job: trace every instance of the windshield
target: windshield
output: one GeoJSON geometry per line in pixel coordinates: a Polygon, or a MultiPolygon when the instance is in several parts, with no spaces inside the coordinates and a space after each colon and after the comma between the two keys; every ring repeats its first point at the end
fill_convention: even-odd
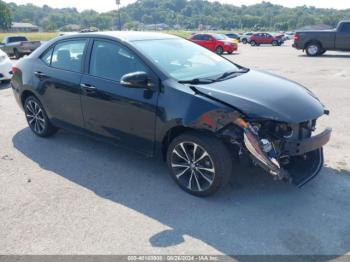
{"type": "Polygon", "coordinates": [[[198,78],[205,78],[220,75],[226,72],[240,70],[237,66],[218,55],[202,47],[187,40],[179,38],[174,39],[134,41],[133,45],[138,49],[153,62],[163,71],[177,80],[181,81],[198,78]]]}
{"type": "Polygon", "coordinates": [[[214,36],[216,40],[224,40],[229,39],[226,35],[218,34],[214,34],[216,35],[212,35],[214,36]]]}

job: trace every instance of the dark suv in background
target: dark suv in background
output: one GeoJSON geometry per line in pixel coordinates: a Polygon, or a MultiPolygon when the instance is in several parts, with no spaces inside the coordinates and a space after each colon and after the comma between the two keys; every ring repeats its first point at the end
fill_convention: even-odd
{"type": "Polygon", "coordinates": [[[51,136],[60,128],[94,136],[102,140],[135,150],[149,157],[160,156],[167,162],[171,176],[182,189],[197,196],[208,196],[227,183],[233,172],[233,167],[245,159],[260,167],[277,180],[285,180],[301,186],[319,173],[323,164],[323,147],[330,138],[331,130],[327,129],[314,136],[317,119],[328,112],[321,103],[310,91],[294,82],[268,74],[242,67],[202,47],[184,39],[164,34],[139,32],[106,32],[79,34],[57,38],[47,43],[28,57],[20,60],[13,70],[12,88],[17,102],[24,110],[29,127],[39,137],[51,136]]]}

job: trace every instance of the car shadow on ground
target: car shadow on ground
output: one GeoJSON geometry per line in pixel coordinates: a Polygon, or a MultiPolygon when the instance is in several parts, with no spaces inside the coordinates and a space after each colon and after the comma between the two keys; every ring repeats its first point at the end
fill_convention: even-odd
{"type": "Polygon", "coordinates": [[[343,58],[350,59],[350,55],[342,54],[326,54],[319,56],[310,57],[305,54],[301,54],[301,55],[298,56],[301,57],[305,57],[315,59],[320,59],[325,58],[323,59],[330,58],[343,58]]]}
{"type": "MultiPolygon", "coordinates": [[[[350,222],[349,193],[350,175],[349,171],[337,171],[331,168],[324,168],[321,175],[301,189],[282,182],[275,181],[259,170],[236,169],[230,184],[215,195],[207,198],[196,198],[180,190],[170,177],[165,164],[160,160],[147,159],[135,153],[126,151],[107,144],[67,132],[61,131],[49,140],[36,137],[26,128],[18,132],[13,138],[14,147],[41,167],[92,191],[101,197],[123,205],[162,223],[171,229],[149,236],[150,245],[160,248],[175,246],[184,242],[184,236],[190,236],[204,242],[222,253],[230,255],[259,254],[320,254],[343,255],[350,251],[350,222]]],[[[329,257],[320,258],[316,261],[328,261],[329,257]]]]}

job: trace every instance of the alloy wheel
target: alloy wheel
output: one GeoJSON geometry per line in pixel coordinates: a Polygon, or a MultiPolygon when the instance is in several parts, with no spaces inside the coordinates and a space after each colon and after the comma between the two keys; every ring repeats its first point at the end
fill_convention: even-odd
{"type": "Polygon", "coordinates": [[[308,48],[308,52],[309,54],[315,56],[313,55],[317,55],[319,51],[319,47],[315,44],[311,44],[313,45],[309,45],[308,48]]]}
{"type": "Polygon", "coordinates": [[[36,101],[30,100],[26,103],[26,117],[29,125],[34,132],[38,134],[43,134],[45,130],[47,125],[42,108],[41,107],[36,101]]]}
{"type": "Polygon", "coordinates": [[[189,190],[196,192],[200,192],[208,190],[212,185],[214,181],[215,177],[215,169],[213,161],[210,155],[204,148],[197,144],[193,142],[183,142],[176,145],[173,150],[171,156],[171,167],[176,178],[181,185],[185,187],[189,190]]]}

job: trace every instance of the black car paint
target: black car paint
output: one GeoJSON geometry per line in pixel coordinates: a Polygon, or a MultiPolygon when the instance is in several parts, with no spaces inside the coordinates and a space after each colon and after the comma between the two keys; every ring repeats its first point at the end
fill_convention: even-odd
{"type": "Polygon", "coordinates": [[[312,119],[316,119],[324,114],[324,107],[308,90],[296,83],[262,72],[251,70],[249,72],[223,82],[219,82],[208,85],[196,86],[197,90],[208,95],[216,98],[228,104],[235,105],[248,117],[254,119],[260,118],[289,123],[300,123],[312,119]]]}
{"type": "MultiPolygon", "coordinates": [[[[100,138],[110,140],[120,145],[129,147],[148,156],[154,156],[161,153],[162,144],[171,129],[181,126],[186,127],[193,127],[208,110],[221,110],[223,105],[204,96],[198,95],[190,88],[172,80],[151,63],[128,42],[108,36],[98,34],[84,35],[64,37],[49,42],[27,58],[20,61],[17,65],[17,72],[13,80],[13,85],[17,102],[23,107],[22,95],[27,91],[34,93],[42,103],[49,118],[54,125],[75,131],[95,135],[100,138]],[[152,90],[122,87],[120,83],[87,75],[89,62],[87,58],[91,48],[93,39],[103,39],[117,41],[137,55],[149,69],[150,77],[153,84],[152,90]],[[81,73],[72,72],[47,66],[39,58],[43,52],[57,43],[69,39],[83,39],[91,39],[83,59],[84,63],[81,73]],[[95,86],[96,90],[90,92],[79,85],[83,83],[95,86]],[[34,72],[45,73],[45,77],[34,76],[34,72]]],[[[234,110],[227,107],[228,112],[234,110]]]]}
{"type": "MultiPolygon", "coordinates": [[[[148,156],[162,155],[164,151],[164,145],[173,133],[188,128],[214,133],[224,138],[233,139],[243,133],[236,128],[229,128],[236,118],[271,120],[290,123],[299,123],[306,120],[313,120],[324,114],[324,106],[305,88],[292,82],[256,71],[240,74],[227,80],[205,85],[196,85],[180,84],[158,68],[133,46],[132,42],[138,39],[123,39],[108,33],[95,33],[60,37],[51,41],[36,51],[29,57],[18,62],[17,71],[12,81],[12,85],[17,102],[23,107],[23,96],[31,92],[41,101],[50,120],[54,125],[95,136],[131,148],[148,156]],[[117,42],[127,48],[139,58],[149,70],[148,74],[152,83],[152,88],[127,88],[116,82],[88,75],[90,53],[92,48],[92,42],[97,39],[103,39],[117,42]],[[45,50],[59,42],[72,39],[89,39],[83,59],[83,65],[80,73],[71,72],[47,66],[44,62],[38,59],[45,50]],[[95,87],[92,91],[89,86],[95,87]]],[[[144,37],[159,38],[159,34],[149,34],[144,37]]],[[[165,39],[173,37],[164,35],[165,39]]]]}

